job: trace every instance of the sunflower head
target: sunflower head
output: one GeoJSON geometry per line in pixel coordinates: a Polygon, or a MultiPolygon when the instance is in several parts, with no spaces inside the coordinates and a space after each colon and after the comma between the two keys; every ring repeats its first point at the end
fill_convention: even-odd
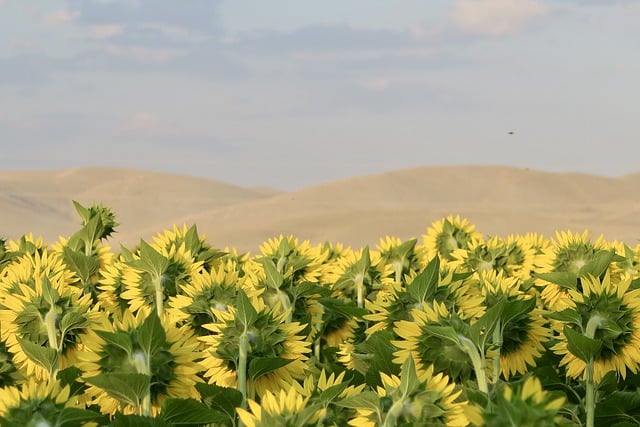
{"type": "Polygon", "coordinates": [[[528,427],[550,427],[567,425],[573,425],[559,413],[565,402],[565,397],[558,393],[545,391],[542,387],[540,380],[533,376],[529,376],[525,380],[501,386],[502,390],[495,394],[493,410],[483,412],[484,421],[483,425],[501,427],[519,426],[528,427]]]}
{"type": "Polygon", "coordinates": [[[451,255],[454,250],[466,248],[469,243],[473,241],[482,239],[482,234],[476,231],[475,225],[471,224],[467,219],[462,219],[458,216],[451,215],[433,223],[427,230],[426,234],[423,235],[423,246],[420,248],[424,259],[429,260],[438,255],[444,261],[450,261],[454,259],[451,255]]]}
{"type": "Polygon", "coordinates": [[[237,408],[238,415],[243,424],[248,427],[263,427],[280,426],[284,427],[305,426],[315,426],[318,424],[313,421],[320,406],[319,404],[312,405],[308,405],[309,398],[305,396],[292,384],[287,390],[281,390],[277,392],[266,391],[259,403],[250,399],[248,402],[249,410],[237,408]]]}

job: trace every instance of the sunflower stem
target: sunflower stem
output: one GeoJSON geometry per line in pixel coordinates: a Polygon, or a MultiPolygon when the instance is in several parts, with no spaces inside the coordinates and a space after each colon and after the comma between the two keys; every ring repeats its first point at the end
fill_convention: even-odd
{"type": "Polygon", "coordinates": [[[498,382],[500,375],[500,356],[502,343],[501,322],[499,319],[493,331],[493,343],[497,350],[497,353],[493,362],[493,382],[494,384],[498,382]]]}
{"type": "Polygon", "coordinates": [[[587,371],[586,388],[586,400],[585,404],[586,408],[586,427],[594,427],[595,417],[595,385],[593,379],[593,359],[590,359],[586,367],[587,371]]]}
{"type": "Polygon", "coordinates": [[[162,319],[163,309],[164,292],[163,292],[161,276],[157,275],[155,279],[155,297],[156,309],[158,317],[162,319]]]}
{"type": "Polygon", "coordinates": [[[394,427],[397,425],[397,421],[403,410],[404,404],[404,398],[401,398],[393,403],[393,404],[387,413],[384,420],[383,427],[394,427]]]}
{"type": "Polygon", "coordinates": [[[246,410],[247,406],[247,365],[249,341],[248,332],[246,328],[245,329],[239,338],[239,357],[237,371],[238,384],[238,388],[242,395],[242,402],[241,407],[246,410]]]}
{"type": "Polygon", "coordinates": [[[363,276],[356,278],[356,284],[357,302],[357,306],[360,308],[364,308],[364,276],[363,276]]]}
{"type": "Polygon", "coordinates": [[[468,338],[459,334],[458,337],[460,343],[460,347],[464,352],[468,354],[472,362],[478,385],[480,391],[488,395],[489,392],[485,369],[486,365],[486,361],[481,356],[475,344],[468,338]]]}
{"type": "Polygon", "coordinates": [[[56,326],[55,324],[57,315],[55,305],[52,304],[49,310],[45,316],[44,322],[46,326],[49,347],[56,350],[57,356],[54,366],[52,368],[52,372],[49,372],[51,378],[55,378],[57,374],[59,365],[59,357],[62,352],[62,348],[63,340],[58,341],[56,326]]]}

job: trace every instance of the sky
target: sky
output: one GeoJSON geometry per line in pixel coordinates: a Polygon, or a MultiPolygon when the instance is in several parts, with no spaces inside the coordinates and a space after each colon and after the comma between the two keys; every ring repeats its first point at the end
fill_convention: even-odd
{"type": "Polygon", "coordinates": [[[505,165],[549,171],[574,171],[609,176],[640,172],[640,109],[640,0],[163,0],[0,0],[0,170],[55,169],[94,166],[128,167],[200,176],[245,186],[263,186],[291,190],[363,174],[373,174],[409,167],[439,165],[505,165]]]}

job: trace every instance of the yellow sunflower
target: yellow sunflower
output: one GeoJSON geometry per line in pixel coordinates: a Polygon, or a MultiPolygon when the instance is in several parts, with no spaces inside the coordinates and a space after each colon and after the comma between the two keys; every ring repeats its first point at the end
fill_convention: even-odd
{"type": "Polygon", "coordinates": [[[100,416],[76,407],[74,399],[70,398],[70,386],[62,387],[58,381],[53,380],[46,382],[41,382],[31,378],[18,387],[8,387],[0,388],[0,424],[8,426],[41,426],[62,425],[65,409],[73,407],[76,415],[80,415],[85,421],[82,425],[87,427],[98,426],[98,423],[90,420],[98,420],[100,416]]]}
{"type": "Polygon", "coordinates": [[[267,391],[263,394],[259,403],[251,399],[248,400],[249,411],[242,408],[237,408],[237,412],[242,423],[247,427],[297,426],[314,426],[317,424],[312,421],[315,415],[315,408],[306,408],[309,398],[300,393],[296,387],[292,385],[286,389],[282,389],[276,392],[267,391]]]}
{"type": "MultiPolygon", "coordinates": [[[[457,400],[461,393],[444,373],[435,373],[432,365],[422,372],[418,374],[415,382],[404,385],[406,379],[393,375],[381,374],[382,380],[382,386],[378,386],[376,390],[380,400],[380,407],[377,411],[367,408],[358,408],[356,416],[350,420],[348,424],[355,427],[365,427],[381,425],[435,425],[463,427],[469,425],[469,420],[465,413],[469,402],[457,400]]],[[[403,375],[416,375],[415,371],[409,374],[403,368],[403,375]]]]}
{"type": "Polygon", "coordinates": [[[80,355],[79,367],[83,372],[82,377],[88,386],[85,393],[92,403],[98,405],[102,413],[113,414],[117,411],[130,414],[134,413],[148,415],[157,414],[166,398],[200,398],[194,384],[202,381],[197,377],[202,368],[197,361],[202,356],[198,350],[199,344],[192,331],[188,326],[176,327],[176,320],[165,315],[161,321],[154,312],[147,316],[140,312],[135,316],[127,310],[121,319],[109,320],[106,315],[102,317],[100,323],[83,337],[84,351],[80,355]],[[135,377],[136,381],[148,381],[147,393],[137,401],[124,400],[121,394],[105,386],[104,382],[96,379],[112,378],[119,381],[127,381],[127,377],[135,377]]]}
{"type": "MultiPolygon", "coordinates": [[[[631,280],[629,275],[612,282],[609,272],[601,279],[590,276],[582,278],[582,290],[572,289],[568,291],[569,297],[566,302],[572,315],[565,327],[602,343],[593,360],[593,380],[596,384],[609,372],[614,371],[624,379],[628,370],[637,373],[640,362],[640,289],[630,290],[631,280]]],[[[572,352],[564,333],[559,336],[559,342],[551,348],[556,353],[563,356],[559,366],[566,366],[566,375],[573,378],[582,377],[586,379],[586,362],[572,352]]]]}
{"type": "Polygon", "coordinates": [[[396,237],[387,236],[381,239],[376,246],[377,251],[380,253],[381,261],[391,266],[394,276],[394,281],[396,285],[404,284],[405,275],[419,271],[421,268],[421,262],[416,253],[415,247],[417,242],[415,238],[402,242],[402,240],[396,237]]]}
{"type": "Polygon", "coordinates": [[[476,227],[465,218],[462,219],[458,216],[449,215],[449,216],[433,223],[422,237],[423,239],[423,245],[419,247],[419,251],[425,261],[430,260],[438,255],[445,263],[454,259],[450,256],[453,250],[466,248],[469,243],[475,240],[482,240],[482,234],[476,231],[476,227]]]}
{"type": "Polygon", "coordinates": [[[90,329],[97,315],[92,307],[91,294],[83,295],[81,289],[73,285],[77,279],[67,270],[59,255],[44,248],[41,252],[27,253],[7,267],[4,277],[0,278],[0,320],[8,349],[13,355],[13,361],[23,374],[28,377],[33,376],[39,380],[48,379],[58,371],[75,364],[80,347],[80,337],[84,331],[90,329]],[[46,360],[37,360],[28,355],[40,350],[47,354],[46,360]]]}
{"type": "MultiPolygon", "coordinates": [[[[248,397],[261,396],[268,391],[275,392],[288,388],[291,383],[298,379],[303,379],[307,370],[307,361],[311,343],[305,340],[305,336],[300,334],[306,326],[297,322],[285,322],[287,314],[268,309],[260,298],[252,298],[251,303],[256,312],[256,316],[248,327],[247,367],[250,372],[253,366],[267,360],[282,362],[282,366],[262,374],[252,377],[251,371],[247,377],[248,397]]],[[[203,325],[211,334],[199,337],[205,345],[205,349],[202,364],[205,370],[203,375],[209,383],[225,387],[238,387],[241,338],[244,332],[244,327],[237,315],[237,307],[228,307],[228,311],[212,309],[216,322],[203,325]]]]}

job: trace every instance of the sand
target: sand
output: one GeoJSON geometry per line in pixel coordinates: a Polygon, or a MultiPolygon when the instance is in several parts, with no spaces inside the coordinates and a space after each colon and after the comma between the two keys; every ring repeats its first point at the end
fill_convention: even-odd
{"type": "Polygon", "coordinates": [[[30,231],[53,244],[60,236],[67,237],[80,227],[80,219],[74,210],[72,199],[86,205],[101,203],[114,209],[119,224],[118,231],[108,242],[116,249],[121,244],[130,247],[174,225],[195,224],[210,244],[217,248],[234,247],[241,251],[257,252],[260,244],[269,238],[292,234],[311,243],[340,242],[352,247],[375,246],[381,237],[389,235],[405,239],[422,236],[432,223],[450,214],[464,216],[487,236],[536,232],[553,238],[555,230],[581,232],[587,228],[594,237],[603,234],[606,240],[619,240],[635,246],[640,240],[640,174],[627,175],[614,178],[575,173],[555,173],[500,166],[445,166],[414,168],[335,181],[295,191],[286,192],[265,188],[246,188],[227,183],[182,175],[116,168],[86,168],[45,171],[0,171],[0,237],[15,239],[30,231]]]}

